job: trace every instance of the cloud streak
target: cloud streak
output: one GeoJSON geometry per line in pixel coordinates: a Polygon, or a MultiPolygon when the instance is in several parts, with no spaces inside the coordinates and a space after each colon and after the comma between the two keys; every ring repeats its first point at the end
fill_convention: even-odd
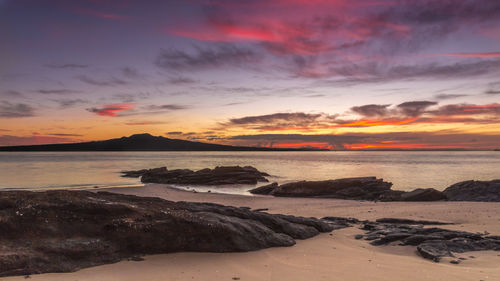
{"type": "Polygon", "coordinates": [[[85,75],[82,75],[77,77],[79,80],[87,84],[95,86],[119,86],[126,85],[129,83],[125,81],[124,80],[113,77],[112,77],[108,79],[96,79],[89,77],[85,75]]]}
{"type": "Polygon", "coordinates": [[[450,57],[469,58],[495,58],[500,57],[500,52],[489,52],[487,53],[456,53],[442,54],[428,55],[431,56],[435,56],[450,57]]]}
{"type": "Polygon", "coordinates": [[[35,116],[35,109],[31,106],[27,104],[23,103],[11,103],[7,101],[2,101],[0,104],[0,118],[14,118],[31,117],[35,116]]]}
{"type": "Polygon", "coordinates": [[[409,132],[387,133],[374,133],[368,134],[364,133],[348,134],[318,134],[314,135],[294,134],[268,134],[246,135],[239,135],[228,138],[239,145],[254,145],[266,147],[286,147],[301,148],[305,147],[320,148],[339,150],[400,150],[405,149],[418,150],[441,149],[492,149],[496,148],[500,140],[500,135],[484,135],[460,133],[442,132],[409,132]]]}
{"type": "Polygon", "coordinates": [[[113,117],[115,117],[119,116],[117,112],[134,110],[133,109],[134,104],[130,104],[124,103],[122,104],[110,104],[99,107],[88,108],[87,111],[94,113],[100,116],[113,117]]]}
{"type": "Polygon", "coordinates": [[[198,46],[193,47],[194,51],[191,53],[179,50],[172,49],[162,50],[156,59],[155,64],[162,69],[178,71],[192,70],[211,69],[226,66],[236,66],[248,63],[256,62],[258,58],[254,51],[236,46],[231,44],[219,44],[212,47],[206,48],[198,46]]]}
{"type": "Polygon", "coordinates": [[[45,89],[44,89],[37,90],[38,93],[45,94],[65,95],[67,94],[80,93],[80,91],[73,90],[67,89],[48,89],[50,90],[45,89]]]}
{"type": "Polygon", "coordinates": [[[381,105],[373,104],[352,107],[351,110],[343,114],[328,114],[324,113],[312,114],[300,112],[290,113],[279,113],[255,116],[249,116],[229,119],[227,123],[220,123],[221,128],[226,128],[237,127],[258,131],[295,131],[312,132],[319,130],[341,128],[357,128],[383,126],[406,126],[414,124],[431,124],[440,123],[444,124],[461,123],[496,124],[500,122],[500,104],[486,104],[482,105],[470,104],[450,104],[437,107],[438,103],[433,101],[411,101],[392,106],[385,104],[381,105]],[[340,117],[353,113],[359,116],[359,118],[353,119],[345,119],[340,117]]]}

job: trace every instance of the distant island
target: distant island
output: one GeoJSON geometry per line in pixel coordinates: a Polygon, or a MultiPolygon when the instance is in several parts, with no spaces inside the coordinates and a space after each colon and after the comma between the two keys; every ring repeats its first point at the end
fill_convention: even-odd
{"type": "Polygon", "coordinates": [[[301,148],[278,148],[256,147],[235,146],[214,144],[176,139],[172,139],[159,136],[154,136],[146,133],[144,134],[136,134],[129,137],[125,137],[107,140],[76,143],[55,144],[35,145],[13,146],[0,147],[0,151],[326,151],[323,149],[301,148]]]}

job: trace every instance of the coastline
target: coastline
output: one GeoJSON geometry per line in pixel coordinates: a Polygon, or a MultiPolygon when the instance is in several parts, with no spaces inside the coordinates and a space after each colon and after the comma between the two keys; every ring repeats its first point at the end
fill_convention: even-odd
{"type": "MultiPolygon", "coordinates": [[[[463,253],[456,256],[468,258],[457,266],[446,261],[436,263],[423,259],[415,254],[413,247],[390,246],[376,247],[362,240],[355,240],[353,236],[362,232],[356,228],[346,228],[298,242],[295,246],[283,248],[274,248],[244,253],[180,253],[146,256],[145,261],[137,262],[127,261],[84,269],[73,273],[55,273],[30,276],[32,280],[220,280],[331,280],[333,276],[336,280],[387,280],[388,274],[395,280],[500,280],[500,253],[492,251],[463,253]]],[[[487,231],[493,235],[500,235],[500,203],[468,202],[376,202],[331,199],[297,198],[280,198],[264,196],[250,196],[213,193],[196,193],[158,184],[147,184],[142,187],[125,187],[93,190],[152,197],[158,197],[173,201],[208,202],[236,206],[246,206],[252,208],[268,208],[270,213],[277,213],[318,217],[329,216],[352,217],[360,219],[375,219],[385,217],[394,217],[414,219],[435,220],[458,223],[444,228],[474,232],[482,232],[487,231]]],[[[0,278],[0,280],[25,280],[23,276],[0,278]]]]}

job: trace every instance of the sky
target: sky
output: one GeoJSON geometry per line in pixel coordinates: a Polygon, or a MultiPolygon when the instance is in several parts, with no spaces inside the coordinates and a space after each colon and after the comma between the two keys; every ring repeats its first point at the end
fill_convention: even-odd
{"type": "Polygon", "coordinates": [[[172,138],[223,144],[291,148],[313,147],[340,150],[380,149],[500,149],[500,1],[474,0],[165,0],[0,0],[0,146],[76,142],[107,139],[144,133],[172,138]]]}

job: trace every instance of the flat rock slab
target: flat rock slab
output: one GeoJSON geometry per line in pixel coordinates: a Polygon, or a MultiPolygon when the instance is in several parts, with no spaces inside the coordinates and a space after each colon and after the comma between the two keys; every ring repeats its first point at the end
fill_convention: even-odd
{"type": "Polygon", "coordinates": [[[165,167],[150,169],[146,169],[134,171],[122,171],[124,177],[141,177],[141,181],[145,183],[178,184],[201,185],[215,185],[238,184],[256,184],[259,182],[269,182],[265,177],[269,174],[257,170],[256,168],[249,166],[242,167],[238,166],[222,166],[212,169],[208,169],[208,168],[196,171],[185,169],[181,169],[169,170],[165,167]]]}
{"type": "Polygon", "coordinates": [[[275,215],[241,208],[205,203],[173,202],[157,198],[150,198],[104,192],[72,191],[51,191],[39,192],[17,191],[0,191],[0,276],[23,275],[51,272],[70,272],[86,267],[115,262],[125,259],[136,258],[146,254],[155,254],[185,251],[214,252],[236,252],[249,251],[278,246],[291,246],[295,244],[295,239],[304,239],[335,229],[332,225],[322,220],[282,215],[275,215]]]}

